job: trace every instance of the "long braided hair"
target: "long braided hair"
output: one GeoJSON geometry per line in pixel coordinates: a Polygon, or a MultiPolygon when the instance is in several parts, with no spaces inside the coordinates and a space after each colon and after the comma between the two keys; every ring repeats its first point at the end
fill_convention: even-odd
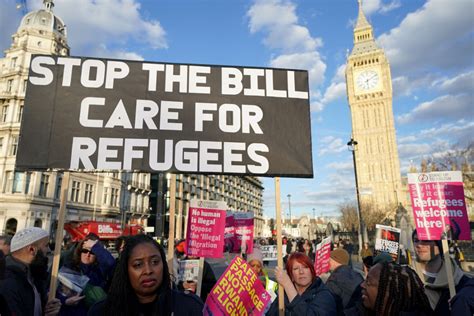
{"type": "Polygon", "coordinates": [[[401,266],[397,264],[384,262],[386,263],[380,263],[382,266],[379,279],[378,292],[375,303],[375,311],[376,315],[397,316],[402,312],[416,311],[428,315],[432,314],[432,309],[425,293],[423,284],[414,270],[407,266],[401,266]]]}
{"type": "Polygon", "coordinates": [[[160,309],[164,311],[163,315],[171,315],[172,294],[170,274],[166,260],[165,252],[161,245],[160,245],[151,238],[145,235],[135,235],[137,236],[128,237],[126,243],[115,270],[113,278],[105,304],[104,311],[105,315],[122,316],[133,316],[138,315],[140,305],[137,296],[130,284],[128,269],[128,261],[134,248],[140,244],[147,243],[151,244],[158,249],[163,263],[163,275],[162,282],[157,291],[158,297],[160,297],[160,303],[164,304],[160,309]]]}

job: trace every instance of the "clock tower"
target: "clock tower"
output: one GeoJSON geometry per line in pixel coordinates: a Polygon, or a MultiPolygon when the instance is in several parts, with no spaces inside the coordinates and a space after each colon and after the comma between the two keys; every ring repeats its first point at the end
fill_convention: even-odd
{"type": "Polygon", "coordinates": [[[384,52],[375,42],[372,27],[367,20],[362,10],[361,0],[359,0],[359,11],[357,21],[354,30],[354,46],[351,53],[348,57],[346,68],[346,82],[348,101],[350,107],[352,122],[352,138],[358,143],[355,147],[355,159],[359,192],[362,205],[369,203],[377,208],[385,210],[394,209],[400,200],[401,178],[392,107],[392,91],[390,67],[384,52]]]}

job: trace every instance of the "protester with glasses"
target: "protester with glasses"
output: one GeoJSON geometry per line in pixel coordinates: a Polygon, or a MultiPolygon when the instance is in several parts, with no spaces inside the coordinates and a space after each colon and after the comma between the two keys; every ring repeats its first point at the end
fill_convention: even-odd
{"type": "MultiPolygon", "coordinates": [[[[275,270],[276,281],[284,288],[285,296],[285,315],[337,315],[336,304],[334,298],[330,291],[316,275],[313,264],[310,258],[305,254],[296,252],[291,255],[286,264],[286,271],[277,267],[275,270]]],[[[275,300],[266,315],[278,315],[278,299],[275,300]]]]}

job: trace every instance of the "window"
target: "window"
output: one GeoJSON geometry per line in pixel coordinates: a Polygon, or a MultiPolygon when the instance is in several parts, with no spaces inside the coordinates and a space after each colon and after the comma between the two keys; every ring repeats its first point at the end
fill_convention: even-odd
{"type": "Polygon", "coordinates": [[[91,204],[92,200],[93,192],[93,185],[91,184],[86,184],[85,187],[84,203],[91,204]]]}
{"type": "Polygon", "coordinates": [[[110,205],[116,207],[118,206],[118,195],[119,189],[115,188],[112,188],[111,191],[111,201],[110,205]]]}
{"type": "Polygon", "coordinates": [[[23,191],[24,181],[24,174],[20,172],[15,172],[14,174],[12,190],[12,193],[20,193],[23,191]]]}
{"type": "Polygon", "coordinates": [[[11,193],[12,191],[13,173],[12,171],[6,171],[5,174],[5,180],[3,190],[3,192],[7,193],[11,193]]]}
{"type": "Polygon", "coordinates": [[[3,152],[3,147],[4,139],[2,136],[0,139],[0,156],[2,156],[3,152]]]}
{"type": "Polygon", "coordinates": [[[107,205],[108,203],[109,188],[108,187],[104,187],[103,201],[102,204],[107,205]]]}
{"type": "Polygon", "coordinates": [[[18,146],[18,136],[12,136],[12,141],[10,150],[10,154],[11,156],[15,156],[17,152],[18,146]]]}
{"type": "Polygon", "coordinates": [[[17,63],[17,57],[13,57],[11,60],[11,68],[12,68],[16,67],[17,63]]]}
{"type": "Polygon", "coordinates": [[[80,182],[76,181],[72,181],[72,185],[71,196],[70,200],[73,202],[77,202],[79,201],[80,187],[80,182]]]}
{"type": "Polygon", "coordinates": [[[1,116],[1,122],[5,122],[7,121],[9,105],[5,105],[2,107],[1,116]]]}
{"type": "Polygon", "coordinates": [[[27,194],[29,193],[29,188],[31,180],[31,177],[32,173],[30,172],[26,172],[25,175],[25,186],[24,193],[27,194]]]}
{"type": "Polygon", "coordinates": [[[13,79],[9,79],[7,82],[7,92],[12,92],[13,84],[13,79]]]}
{"type": "Polygon", "coordinates": [[[27,92],[26,91],[28,81],[26,78],[23,82],[23,93],[27,92]]]}
{"type": "Polygon", "coordinates": [[[48,196],[47,195],[47,193],[49,182],[49,175],[43,173],[41,176],[40,187],[39,192],[39,196],[44,197],[48,196]]]}
{"type": "Polygon", "coordinates": [[[60,199],[62,183],[62,177],[60,176],[59,175],[56,179],[56,189],[54,198],[56,199],[60,199]]]}
{"type": "Polygon", "coordinates": [[[17,122],[21,122],[22,117],[23,113],[24,106],[25,105],[21,104],[18,109],[17,118],[17,122]]]}

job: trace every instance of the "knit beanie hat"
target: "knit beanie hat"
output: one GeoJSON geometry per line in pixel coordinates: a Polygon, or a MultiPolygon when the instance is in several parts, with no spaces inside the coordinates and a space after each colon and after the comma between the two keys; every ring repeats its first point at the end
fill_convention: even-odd
{"type": "Polygon", "coordinates": [[[49,237],[49,233],[45,230],[37,227],[30,227],[19,231],[14,235],[11,241],[10,250],[12,252],[14,252],[32,244],[44,238],[49,237]]]}
{"type": "Polygon", "coordinates": [[[348,265],[349,263],[349,253],[345,250],[342,248],[338,248],[330,252],[330,258],[339,263],[343,265],[348,265]]]}
{"type": "Polygon", "coordinates": [[[250,262],[255,260],[260,262],[260,263],[263,267],[263,255],[261,251],[261,249],[255,247],[254,246],[253,251],[251,254],[247,254],[247,262],[250,263],[250,262]]]}

